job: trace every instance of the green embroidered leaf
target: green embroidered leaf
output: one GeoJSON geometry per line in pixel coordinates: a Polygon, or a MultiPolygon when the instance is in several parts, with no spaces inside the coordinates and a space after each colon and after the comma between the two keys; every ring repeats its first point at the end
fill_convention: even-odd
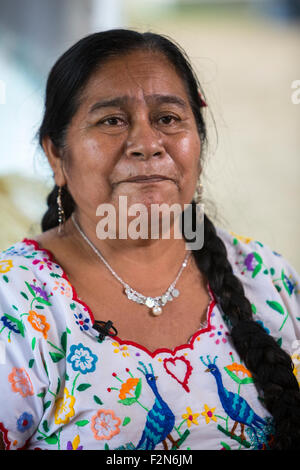
{"type": "Polygon", "coordinates": [[[291,292],[289,287],[286,281],[285,277],[286,277],[283,269],[282,268],[281,277],[284,287],[290,297],[291,293],[291,292]]]}
{"type": "Polygon", "coordinates": [[[65,357],[65,356],[60,353],[50,352],[49,353],[51,358],[54,363],[57,363],[58,362],[65,357]]]}
{"type": "Polygon", "coordinates": [[[32,288],[29,283],[25,281],[25,283],[29,291],[33,297],[36,297],[36,293],[35,292],[32,288]]]}
{"type": "Polygon", "coordinates": [[[296,320],[300,321],[300,317],[296,317],[296,320]]]}
{"type": "Polygon", "coordinates": [[[95,395],[94,394],[93,398],[96,403],[100,405],[104,404],[103,403],[99,397],[95,395]]]}
{"type": "Polygon", "coordinates": [[[56,395],[58,395],[60,389],[61,383],[59,376],[58,378],[58,383],[56,391],[56,395]]]}
{"type": "Polygon", "coordinates": [[[33,351],[35,348],[36,342],[36,340],[35,336],[32,340],[31,345],[33,351]]]}
{"type": "Polygon", "coordinates": [[[137,398],[125,398],[127,399],[119,400],[118,402],[124,405],[130,406],[131,405],[137,401],[137,398]]]}
{"type": "Polygon", "coordinates": [[[282,339],[281,336],[278,340],[277,338],[277,342],[280,347],[281,347],[282,343],[282,339]]]}
{"type": "Polygon", "coordinates": [[[126,426],[131,420],[131,418],[129,417],[125,417],[123,421],[122,426],[126,426]]]}
{"type": "Polygon", "coordinates": [[[36,305],[35,308],[38,309],[44,309],[44,307],[39,305],[36,305]]]}
{"type": "Polygon", "coordinates": [[[70,307],[73,311],[76,307],[76,304],[75,303],[71,303],[73,304],[70,304],[70,307]]]}
{"type": "Polygon", "coordinates": [[[42,436],[37,436],[37,440],[42,440],[45,438],[42,436]]]}
{"type": "Polygon", "coordinates": [[[25,270],[29,270],[30,269],[24,266],[20,265],[19,264],[19,268],[21,268],[25,270]]]}
{"type": "Polygon", "coordinates": [[[138,399],[141,393],[142,385],[142,381],[140,377],[139,381],[136,386],[135,391],[135,395],[136,399],[138,399]]]}
{"type": "Polygon", "coordinates": [[[235,237],[233,240],[233,245],[239,244],[238,243],[238,241],[235,237]]]}
{"type": "Polygon", "coordinates": [[[252,377],[246,377],[243,379],[241,379],[241,384],[246,384],[253,383],[254,381],[252,377]]]}
{"type": "Polygon", "coordinates": [[[273,309],[282,315],[286,314],[285,313],[283,308],[281,304],[275,301],[266,301],[267,304],[273,309]]]}
{"type": "Polygon", "coordinates": [[[33,368],[32,367],[34,363],[34,359],[31,359],[29,362],[29,368],[33,368]]]}
{"type": "Polygon", "coordinates": [[[44,398],[45,394],[46,396],[46,391],[44,391],[36,395],[39,396],[37,397],[44,398]]]}
{"type": "Polygon", "coordinates": [[[105,443],[104,449],[107,450],[109,450],[109,447],[107,443],[105,443]]]}
{"type": "Polygon", "coordinates": [[[21,295],[27,300],[29,300],[27,294],[26,294],[23,292],[21,292],[21,295]]]}
{"type": "Polygon", "coordinates": [[[58,274],[54,273],[50,273],[50,276],[54,278],[57,278],[62,277],[58,274]]]}
{"type": "Polygon", "coordinates": [[[263,261],[261,257],[257,252],[253,252],[253,255],[256,260],[260,265],[261,263],[262,265],[263,261]]]}
{"type": "Polygon", "coordinates": [[[36,301],[40,302],[41,303],[46,305],[51,306],[52,304],[44,299],[45,298],[40,297],[36,297],[36,301]]]}
{"type": "Polygon", "coordinates": [[[80,420],[82,421],[77,421],[75,424],[80,427],[86,426],[89,422],[88,420],[80,420]]]}
{"type": "Polygon", "coordinates": [[[69,376],[66,372],[65,376],[65,380],[68,381],[69,380],[69,376]]]}
{"type": "Polygon", "coordinates": [[[71,331],[67,326],[66,331],[68,334],[71,334],[71,331]]]}
{"type": "Polygon", "coordinates": [[[63,332],[61,336],[61,343],[63,351],[66,353],[67,345],[67,333],[65,332],[63,332]]]}
{"type": "Polygon", "coordinates": [[[45,432],[49,432],[49,428],[47,420],[44,420],[42,424],[43,428],[45,432]]]}
{"type": "Polygon", "coordinates": [[[77,388],[76,390],[79,391],[84,391],[90,387],[91,387],[91,384],[90,384],[84,383],[86,384],[80,384],[77,388]]]}
{"type": "Polygon", "coordinates": [[[9,281],[8,277],[5,275],[3,275],[3,277],[4,281],[8,283],[9,281]]]}
{"type": "Polygon", "coordinates": [[[18,311],[18,308],[14,305],[12,305],[13,308],[17,311],[18,311]]]}
{"type": "Polygon", "coordinates": [[[220,443],[223,447],[225,450],[231,450],[231,447],[226,443],[222,441],[220,443]]]}
{"type": "Polygon", "coordinates": [[[257,265],[253,271],[252,275],[252,279],[253,278],[257,275],[260,270],[261,270],[262,266],[261,264],[257,264],[257,265]]]}
{"type": "Polygon", "coordinates": [[[256,314],[257,310],[256,306],[253,304],[251,304],[251,308],[253,313],[256,314]]]}
{"type": "Polygon", "coordinates": [[[47,401],[44,405],[43,409],[44,407],[44,411],[51,405],[51,401],[47,401]]]}
{"type": "Polygon", "coordinates": [[[268,274],[269,270],[268,272],[268,269],[266,269],[262,272],[265,274],[268,274]]]}
{"type": "Polygon", "coordinates": [[[275,287],[279,293],[281,291],[281,287],[277,285],[275,285],[275,287]]]}
{"type": "Polygon", "coordinates": [[[272,266],[270,269],[271,276],[272,275],[276,274],[275,273],[275,270],[272,266]]]}
{"type": "Polygon", "coordinates": [[[45,439],[45,441],[49,444],[53,445],[57,444],[58,440],[57,436],[55,434],[45,439]]]}

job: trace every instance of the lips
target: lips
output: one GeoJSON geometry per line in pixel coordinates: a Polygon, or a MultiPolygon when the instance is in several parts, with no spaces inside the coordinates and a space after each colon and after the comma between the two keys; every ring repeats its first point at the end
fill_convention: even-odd
{"type": "Polygon", "coordinates": [[[165,180],[169,180],[174,181],[173,179],[162,175],[137,175],[139,176],[132,177],[125,180],[122,180],[121,183],[126,182],[133,182],[137,183],[150,182],[157,182],[165,180]]]}

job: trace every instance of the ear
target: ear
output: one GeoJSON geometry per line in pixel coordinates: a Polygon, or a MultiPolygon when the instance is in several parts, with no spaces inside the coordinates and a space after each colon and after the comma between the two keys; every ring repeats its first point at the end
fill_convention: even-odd
{"type": "Polygon", "coordinates": [[[62,151],[56,147],[50,137],[46,136],[42,142],[43,149],[48,159],[48,161],[53,171],[54,175],[55,182],[57,186],[63,186],[67,183],[63,168],[62,151]]]}

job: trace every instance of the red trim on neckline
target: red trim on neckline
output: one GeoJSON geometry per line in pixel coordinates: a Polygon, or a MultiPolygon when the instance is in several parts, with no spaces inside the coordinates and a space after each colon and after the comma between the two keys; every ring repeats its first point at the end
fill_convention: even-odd
{"type": "MultiPolygon", "coordinates": [[[[179,351],[186,348],[193,349],[193,345],[195,340],[199,335],[207,332],[211,330],[211,324],[210,322],[213,309],[217,302],[214,294],[208,282],[207,286],[211,299],[206,312],[207,326],[196,331],[192,336],[189,342],[176,347],[172,350],[168,348],[158,348],[153,352],[149,351],[146,347],[136,342],[128,340],[123,340],[117,336],[111,337],[111,339],[117,341],[121,345],[131,345],[146,352],[150,357],[154,358],[157,354],[162,353],[168,353],[174,355],[179,351]]],[[[41,247],[37,241],[33,239],[24,238],[22,242],[27,244],[33,244],[35,251],[45,252],[48,256],[51,262],[59,266],[62,271],[62,276],[70,285],[72,289],[72,300],[81,304],[88,312],[93,325],[95,321],[94,315],[91,310],[87,304],[78,297],[75,287],[70,282],[66,273],[62,267],[55,259],[53,253],[49,250],[41,247]]]]}

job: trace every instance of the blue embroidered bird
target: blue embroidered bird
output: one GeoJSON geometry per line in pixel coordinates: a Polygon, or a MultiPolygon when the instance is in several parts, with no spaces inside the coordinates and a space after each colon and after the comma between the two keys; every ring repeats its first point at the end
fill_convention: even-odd
{"type": "Polygon", "coordinates": [[[246,440],[244,433],[244,429],[245,425],[249,426],[253,431],[258,441],[257,433],[257,429],[263,429],[266,424],[265,420],[263,419],[254,412],[246,400],[239,395],[239,394],[228,391],[223,385],[221,373],[219,369],[215,363],[218,356],[216,356],[212,362],[208,355],[207,357],[208,363],[205,363],[202,356],[200,358],[202,362],[207,368],[205,372],[210,372],[216,380],[219,397],[224,410],[230,418],[234,421],[234,425],[230,433],[232,436],[236,434],[234,432],[239,422],[241,428],[241,432],[240,436],[241,440],[246,440]]]}
{"type": "Polygon", "coordinates": [[[155,377],[152,364],[149,365],[151,371],[149,372],[143,362],[139,361],[139,364],[143,367],[143,371],[140,367],[136,368],[143,373],[149,386],[150,386],[155,396],[155,401],[153,406],[147,415],[146,422],[141,438],[136,447],[139,450],[154,450],[156,445],[163,441],[164,450],[168,450],[166,439],[168,438],[171,442],[173,446],[177,444],[178,441],[174,441],[173,437],[170,435],[175,423],[175,416],[165,401],[161,397],[157,389],[156,383],[157,377],[155,377]]]}

